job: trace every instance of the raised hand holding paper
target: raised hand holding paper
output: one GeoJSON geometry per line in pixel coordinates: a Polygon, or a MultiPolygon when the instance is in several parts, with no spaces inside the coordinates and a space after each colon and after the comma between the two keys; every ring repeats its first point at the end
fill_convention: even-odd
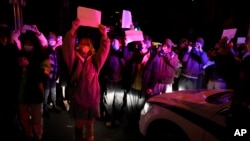
{"type": "Polygon", "coordinates": [[[122,18],[122,28],[130,28],[133,23],[132,20],[132,16],[130,11],[124,10],[123,9],[122,18]]]}
{"type": "Polygon", "coordinates": [[[98,28],[101,23],[101,11],[100,11],[93,9],[79,6],[77,9],[77,17],[80,21],[80,25],[82,26],[86,26],[91,27],[98,28]]]}
{"type": "Polygon", "coordinates": [[[222,37],[220,38],[227,37],[229,39],[230,39],[234,38],[237,31],[237,28],[232,28],[234,29],[224,29],[222,35],[222,37]]]}
{"type": "Polygon", "coordinates": [[[127,42],[130,43],[128,42],[139,41],[143,41],[144,39],[142,31],[130,30],[126,30],[125,33],[127,42]]]}
{"type": "Polygon", "coordinates": [[[244,44],[246,41],[246,37],[238,37],[237,40],[237,44],[244,44]]]}

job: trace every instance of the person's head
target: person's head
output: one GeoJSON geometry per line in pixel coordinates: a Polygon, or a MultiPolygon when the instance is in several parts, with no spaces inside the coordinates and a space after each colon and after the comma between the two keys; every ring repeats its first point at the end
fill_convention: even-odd
{"type": "Polygon", "coordinates": [[[79,39],[78,48],[77,46],[78,51],[82,54],[88,55],[89,53],[90,55],[94,54],[95,50],[93,46],[93,44],[90,38],[81,38],[79,39]]]}
{"type": "Polygon", "coordinates": [[[227,46],[230,50],[231,49],[233,48],[235,44],[234,39],[232,39],[228,41],[227,46]]]}
{"type": "Polygon", "coordinates": [[[248,44],[244,43],[246,44],[242,44],[238,47],[238,51],[244,54],[245,53],[248,51],[249,51],[248,44]]]}
{"type": "Polygon", "coordinates": [[[173,45],[174,45],[171,39],[168,38],[166,39],[165,40],[162,47],[162,51],[166,53],[169,52],[173,51],[172,50],[173,45]]]}
{"type": "Polygon", "coordinates": [[[144,35],[144,41],[143,41],[146,47],[148,48],[152,47],[152,41],[151,37],[147,36],[149,35],[144,35]]]}
{"type": "Polygon", "coordinates": [[[111,48],[112,46],[112,49],[116,51],[120,49],[122,45],[121,40],[117,39],[119,38],[114,38],[112,41],[111,48]]]}
{"type": "Polygon", "coordinates": [[[22,47],[22,49],[26,52],[32,52],[37,49],[40,50],[42,48],[43,48],[40,41],[36,35],[36,33],[32,32],[28,32],[28,30],[25,34],[21,35],[20,39],[22,47]]]}
{"type": "Polygon", "coordinates": [[[204,39],[200,37],[201,38],[197,38],[194,44],[195,49],[199,51],[200,49],[201,51],[204,45],[204,39]]]}
{"type": "Polygon", "coordinates": [[[57,37],[55,33],[51,32],[50,31],[48,38],[47,37],[49,46],[53,46],[52,47],[56,45],[57,41],[57,37]]]}
{"type": "Polygon", "coordinates": [[[189,43],[187,39],[184,38],[180,40],[179,45],[180,48],[184,48],[188,47],[189,43]]]}

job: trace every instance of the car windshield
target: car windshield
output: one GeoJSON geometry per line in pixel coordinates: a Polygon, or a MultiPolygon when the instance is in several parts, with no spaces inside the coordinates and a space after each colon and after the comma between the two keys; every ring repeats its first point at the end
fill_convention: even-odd
{"type": "Polygon", "coordinates": [[[223,92],[219,93],[209,96],[206,98],[206,102],[213,104],[221,104],[230,102],[232,100],[233,92],[229,91],[227,92],[223,92]]]}

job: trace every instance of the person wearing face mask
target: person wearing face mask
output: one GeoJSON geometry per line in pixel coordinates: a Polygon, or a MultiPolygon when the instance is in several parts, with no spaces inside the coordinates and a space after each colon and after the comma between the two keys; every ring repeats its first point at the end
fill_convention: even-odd
{"type": "Polygon", "coordinates": [[[49,45],[46,49],[47,54],[49,57],[50,62],[51,66],[51,70],[50,71],[49,76],[46,81],[45,86],[45,90],[44,105],[44,109],[43,114],[45,117],[49,117],[50,115],[48,108],[49,100],[49,95],[50,95],[52,103],[52,107],[51,111],[53,112],[60,113],[60,109],[57,105],[56,88],[56,83],[59,78],[60,67],[59,66],[59,56],[57,51],[56,48],[62,45],[62,41],[57,39],[56,34],[52,32],[51,31],[48,37],[48,45],[49,45]]]}
{"type": "Polygon", "coordinates": [[[150,76],[148,75],[152,72],[151,71],[147,71],[150,67],[152,63],[151,62],[153,59],[155,55],[152,50],[151,45],[152,40],[148,37],[149,38],[144,38],[145,40],[140,42],[136,42],[128,44],[128,48],[134,48],[133,54],[129,63],[128,64],[128,68],[131,68],[126,71],[126,73],[128,73],[132,75],[128,78],[131,78],[131,81],[130,86],[126,94],[126,104],[127,120],[128,124],[126,129],[130,132],[137,131],[139,126],[138,127],[138,123],[140,116],[140,112],[146,100],[147,94],[146,96],[145,90],[149,81],[150,76]]]}
{"type": "MultiPolygon", "coordinates": [[[[70,106],[75,122],[75,141],[81,141],[84,139],[87,141],[94,141],[94,120],[100,116],[100,103],[101,91],[99,81],[99,75],[100,71],[104,64],[108,55],[110,48],[110,42],[109,38],[107,34],[107,28],[103,25],[99,25],[99,29],[101,36],[100,45],[98,50],[96,51],[90,38],[84,37],[79,37],[80,31],[76,34],[80,26],[80,21],[81,20],[77,19],[72,22],[72,26],[70,30],[66,33],[64,41],[62,47],[62,53],[69,72],[70,80],[69,84],[70,106]],[[75,43],[77,35],[79,39],[79,43],[76,45],[75,43]],[[85,128],[85,134],[83,134],[83,128],[85,128]]],[[[86,35],[87,33],[83,33],[86,35]]]]}
{"type": "Polygon", "coordinates": [[[122,111],[124,94],[124,90],[122,87],[123,71],[124,63],[122,53],[122,49],[121,42],[118,38],[114,38],[112,41],[111,45],[111,49],[108,57],[104,67],[104,75],[106,83],[106,86],[105,91],[103,95],[104,106],[106,111],[105,117],[106,123],[104,124],[108,127],[111,127],[113,123],[113,125],[119,125],[122,115],[122,111]]]}
{"type": "Polygon", "coordinates": [[[20,121],[22,128],[24,139],[28,141],[35,140],[39,141],[42,140],[43,134],[43,120],[42,113],[43,109],[44,93],[44,87],[45,81],[50,71],[50,65],[46,53],[45,49],[34,32],[27,32],[20,36],[21,45],[21,49],[19,53],[19,57],[18,62],[19,66],[18,73],[19,77],[18,82],[19,86],[18,93],[18,104],[20,121]]]}

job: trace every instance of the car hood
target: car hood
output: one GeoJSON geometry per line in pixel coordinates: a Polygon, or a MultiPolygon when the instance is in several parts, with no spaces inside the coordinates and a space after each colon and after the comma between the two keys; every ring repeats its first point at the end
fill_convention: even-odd
{"type": "Polygon", "coordinates": [[[187,110],[195,113],[199,113],[201,115],[208,117],[210,117],[220,110],[221,108],[225,107],[225,104],[213,104],[206,102],[206,98],[211,95],[222,92],[231,91],[229,90],[187,90],[183,91],[180,91],[169,93],[159,95],[152,97],[149,99],[148,100],[149,103],[154,103],[160,106],[172,106],[187,110]]]}

